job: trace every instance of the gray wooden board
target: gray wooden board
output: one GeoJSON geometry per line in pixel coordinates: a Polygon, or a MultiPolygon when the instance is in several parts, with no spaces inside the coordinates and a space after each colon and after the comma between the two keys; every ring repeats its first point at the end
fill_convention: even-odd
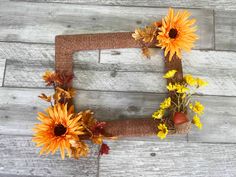
{"type": "Polygon", "coordinates": [[[170,0],[120,0],[21,0],[19,1],[28,2],[35,2],[46,3],[50,2],[63,3],[80,4],[95,5],[101,5],[122,6],[130,6],[151,7],[155,7],[153,6],[162,7],[171,7],[190,8],[203,8],[212,9],[236,10],[236,2],[233,0],[197,0],[199,1],[193,0],[187,0],[189,1],[183,0],[174,1],[170,0]]]}
{"type": "Polygon", "coordinates": [[[173,142],[155,142],[127,141],[109,141],[108,144],[112,150],[109,156],[101,156],[99,172],[100,176],[119,177],[128,177],[139,176],[146,177],[144,176],[153,177],[159,176],[178,177],[178,176],[185,177],[193,176],[196,177],[217,177],[221,176],[234,177],[236,176],[236,144],[219,144],[195,143],[173,142]]]}
{"type": "MultiPolygon", "coordinates": [[[[123,7],[97,6],[92,6],[54,3],[54,4],[22,2],[3,0],[0,5],[0,13],[1,19],[0,24],[1,28],[0,35],[0,41],[7,41],[33,42],[44,43],[54,43],[55,35],[62,34],[96,33],[103,32],[134,31],[134,29],[140,26],[143,26],[161,18],[167,13],[168,8],[123,7]]],[[[199,36],[205,36],[200,38],[196,45],[196,48],[207,49],[212,49],[214,40],[213,33],[214,29],[213,24],[213,10],[189,9],[193,17],[197,19],[199,36]]]]}
{"type": "MultiPolygon", "coordinates": [[[[162,50],[156,49],[152,49],[153,56],[151,60],[144,59],[139,49],[117,49],[113,50],[102,50],[99,61],[99,51],[87,51],[75,53],[74,58],[75,58],[74,67],[75,74],[74,87],[85,90],[118,91],[152,92],[159,93],[166,93],[166,89],[165,87],[166,81],[162,78],[164,67],[162,50]]],[[[0,50],[0,56],[7,59],[6,73],[5,75],[4,86],[15,87],[45,87],[41,77],[46,70],[54,70],[53,47],[49,45],[18,44],[0,43],[3,50],[0,50]],[[42,51],[41,53],[37,51],[42,51]]],[[[189,73],[204,78],[209,82],[209,86],[202,89],[198,90],[197,94],[214,95],[236,96],[236,71],[235,73],[236,65],[236,52],[210,51],[205,51],[193,50],[192,52],[183,56],[183,67],[185,74],[189,73]]]]}
{"type": "Polygon", "coordinates": [[[215,41],[216,49],[219,50],[236,50],[236,10],[232,11],[216,11],[215,14],[215,41]]]}
{"type": "Polygon", "coordinates": [[[3,82],[5,68],[5,64],[6,60],[1,58],[0,56],[0,88],[2,86],[3,82]]]}
{"type": "MultiPolygon", "coordinates": [[[[136,118],[149,118],[158,106],[160,102],[164,99],[165,95],[161,94],[136,93],[114,92],[83,91],[82,91],[79,91],[78,95],[75,100],[76,108],[83,110],[90,108],[95,112],[95,116],[100,120],[136,118]]],[[[53,92],[49,89],[32,89],[4,88],[4,87],[0,89],[0,134],[27,135],[32,135],[32,128],[38,121],[36,118],[37,112],[45,110],[49,105],[36,97],[42,92],[48,94],[53,92]]],[[[194,127],[189,135],[188,139],[189,141],[208,142],[215,142],[236,143],[236,132],[234,131],[236,128],[236,97],[205,96],[196,96],[195,100],[201,101],[205,107],[205,113],[202,117],[203,127],[201,131],[194,127]]]]}
{"type": "Polygon", "coordinates": [[[70,159],[61,160],[60,154],[58,152],[53,156],[39,156],[39,152],[40,148],[36,148],[30,136],[20,136],[0,135],[0,155],[1,159],[0,164],[0,176],[4,177],[17,175],[23,177],[31,176],[42,177],[78,177],[85,176],[96,177],[98,169],[98,146],[89,144],[90,152],[88,158],[81,158],[80,160],[70,159]]]}

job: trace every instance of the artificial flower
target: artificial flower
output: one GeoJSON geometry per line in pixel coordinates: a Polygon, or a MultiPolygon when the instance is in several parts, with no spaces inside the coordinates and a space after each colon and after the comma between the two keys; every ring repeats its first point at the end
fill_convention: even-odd
{"type": "Polygon", "coordinates": [[[70,140],[72,141],[70,141],[71,147],[71,156],[75,158],[75,159],[79,159],[81,157],[86,157],[88,154],[89,150],[88,145],[81,141],[70,140]]]}
{"type": "Polygon", "coordinates": [[[143,30],[140,28],[136,29],[135,30],[135,31],[132,35],[132,37],[136,40],[141,40],[142,39],[144,34],[143,35],[143,30]]]}
{"type": "Polygon", "coordinates": [[[90,110],[85,110],[87,111],[82,111],[77,114],[82,116],[82,118],[83,124],[90,129],[91,129],[96,125],[97,121],[94,117],[94,113],[90,110]]]}
{"type": "Polygon", "coordinates": [[[168,78],[166,79],[170,78],[173,78],[177,71],[178,70],[171,70],[167,72],[163,77],[164,78],[168,78]]]}
{"type": "Polygon", "coordinates": [[[47,96],[46,94],[42,93],[40,94],[42,95],[37,96],[40,98],[48,102],[51,102],[51,96],[47,96]]]}
{"type": "Polygon", "coordinates": [[[159,124],[158,127],[158,131],[157,136],[161,139],[167,138],[166,137],[167,133],[168,135],[168,130],[165,124],[159,124]]]}
{"type": "Polygon", "coordinates": [[[145,58],[150,58],[151,57],[150,53],[150,49],[149,51],[148,47],[142,47],[142,50],[141,48],[143,56],[147,57],[145,58]]]}
{"type": "Polygon", "coordinates": [[[185,93],[190,89],[184,86],[185,85],[179,84],[178,83],[176,84],[175,85],[177,92],[178,93],[185,93]]]}
{"type": "Polygon", "coordinates": [[[57,81],[58,83],[58,79],[56,73],[50,71],[46,71],[43,76],[43,80],[44,80],[47,86],[54,85],[57,81]]]}
{"type": "Polygon", "coordinates": [[[74,77],[74,75],[66,72],[59,72],[61,73],[57,73],[57,77],[59,84],[61,87],[65,87],[65,86],[69,85],[74,77]]]}
{"type": "Polygon", "coordinates": [[[199,117],[197,116],[199,115],[194,115],[192,122],[195,126],[196,124],[196,128],[197,127],[200,129],[202,129],[202,124],[199,117]]]}
{"type": "Polygon", "coordinates": [[[100,155],[107,154],[108,154],[110,149],[108,145],[104,143],[101,145],[101,147],[99,153],[100,155]]]}
{"type": "Polygon", "coordinates": [[[157,22],[153,22],[152,25],[158,28],[160,28],[162,25],[162,21],[155,21],[157,22]]]}
{"type": "Polygon", "coordinates": [[[102,122],[96,121],[94,125],[90,128],[94,136],[95,135],[100,135],[104,133],[104,129],[106,125],[106,122],[102,122]]]}
{"type": "Polygon", "coordinates": [[[170,82],[166,87],[169,91],[173,91],[176,90],[176,86],[174,85],[170,82]]]}
{"type": "Polygon", "coordinates": [[[53,155],[59,148],[60,150],[62,159],[64,159],[65,155],[65,150],[67,150],[67,153],[70,157],[71,153],[71,147],[70,140],[79,141],[79,139],[78,135],[83,135],[84,133],[84,128],[82,125],[81,120],[81,116],[77,116],[72,114],[68,114],[67,108],[67,104],[63,105],[64,104],[57,104],[53,106],[55,107],[49,107],[46,112],[46,114],[39,112],[38,115],[37,119],[41,121],[43,123],[39,124],[36,124],[34,129],[33,129],[35,133],[34,136],[33,140],[37,145],[38,146],[42,146],[42,148],[40,152],[40,154],[46,153],[47,154],[51,152],[53,155]]]}
{"type": "Polygon", "coordinates": [[[169,97],[167,98],[160,104],[160,108],[163,109],[169,108],[171,105],[171,98],[169,97]]]}
{"type": "Polygon", "coordinates": [[[151,43],[156,36],[157,34],[157,30],[156,26],[152,25],[151,26],[147,26],[143,29],[139,29],[141,28],[136,29],[134,33],[133,32],[132,37],[136,40],[141,40],[146,43],[151,43]]]}
{"type": "Polygon", "coordinates": [[[199,115],[203,114],[204,108],[204,106],[199,102],[197,101],[196,100],[194,105],[190,103],[189,106],[192,111],[199,115]]]}
{"type": "Polygon", "coordinates": [[[144,28],[143,31],[143,42],[147,43],[151,43],[156,35],[156,28],[152,26],[148,26],[144,28]]]}
{"type": "Polygon", "coordinates": [[[57,102],[62,103],[66,102],[66,100],[73,98],[75,95],[75,90],[73,89],[68,89],[68,91],[65,90],[59,87],[58,88],[57,86],[56,91],[53,97],[55,98],[53,99],[57,102]]]}
{"type": "Polygon", "coordinates": [[[196,80],[198,87],[207,86],[208,84],[208,82],[199,78],[196,78],[196,80]]]}
{"type": "Polygon", "coordinates": [[[92,136],[91,139],[94,144],[96,144],[101,145],[103,142],[103,135],[99,134],[99,135],[92,136]]]}
{"type": "Polygon", "coordinates": [[[159,43],[157,46],[159,46],[163,49],[165,49],[164,55],[167,56],[169,52],[169,60],[171,61],[172,58],[175,53],[179,58],[182,58],[181,54],[181,50],[190,51],[194,46],[193,42],[194,43],[198,38],[198,37],[195,33],[197,29],[197,27],[192,25],[194,25],[196,20],[195,19],[191,19],[191,21],[189,18],[191,14],[186,10],[182,11],[178,11],[176,15],[173,10],[174,9],[170,8],[167,16],[162,19],[162,27],[159,29],[161,30],[158,34],[157,39],[159,43]]]}
{"type": "Polygon", "coordinates": [[[164,110],[162,109],[158,110],[157,111],[153,113],[152,117],[155,119],[161,119],[164,115],[164,110]]]}
{"type": "Polygon", "coordinates": [[[193,86],[195,86],[197,83],[196,79],[191,76],[193,75],[188,75],[190,74],[186,75],[185,74],[184,79],[188,85],[193,86]]]}

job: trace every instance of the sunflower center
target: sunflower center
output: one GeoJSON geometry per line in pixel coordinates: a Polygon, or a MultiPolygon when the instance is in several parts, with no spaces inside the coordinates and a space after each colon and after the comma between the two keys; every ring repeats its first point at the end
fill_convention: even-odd
{"type": "Polygon", "coordinates": [[[61,124],[55,126],[54,131],[55,136],[60,136],[66,133],[67,128],[65,127],[61,124]]]}
{"type": "Polygon", "coordinates": [[[176,29],[172,28],[171,28],[169,32],[169,37],[172,38],[176,38],[176,37],[178,33],[178,31],[176,29]]]}

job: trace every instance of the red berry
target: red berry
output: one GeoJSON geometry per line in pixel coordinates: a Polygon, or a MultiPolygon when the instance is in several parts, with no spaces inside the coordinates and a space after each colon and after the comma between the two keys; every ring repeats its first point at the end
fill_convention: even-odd
{"type": "Polygon", "coordinates": [[[175,124],[180,124],[184,123],[188,121],[187,115],[184,113],[180,112],[176,112],[174,115],[173,120],[175,124]]]}

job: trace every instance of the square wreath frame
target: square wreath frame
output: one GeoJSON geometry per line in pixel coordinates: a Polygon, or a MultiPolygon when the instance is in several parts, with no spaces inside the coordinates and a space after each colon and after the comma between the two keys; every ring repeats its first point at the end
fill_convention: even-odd
{"type": "MultiPolygon", "coordinates": [[[[117,33],[106,33],[92,34],[70,35],[59,35],[55,37],[55,66],[56,72],[63,72],[67,74],[73,74],[73,53],[75,52],[87,50],[115,49],[122,48],[141,48],[142,44],[139,42],[134,40],[132,36],[132,32],[121,32],[117,33]]],[[[152,118],[145,118],[139,119],[134,119],[106,121],[105,133],[110,136],[114,136],[118,137],[125,136],[151,136],[156,134],[157,130],[157,120],[153,120],[152,118]]],[[[167,55],[164,60],[165,66],[165,72],[175,69],[177,72],[174,79],[178,82],[183,80],[182,62],[175,54],[170,62],[167,55]]],[[[176,132],[173,125],[169,130],[169,134],[175,134],[176,132]]],[[[67,86],[72,88],[72,82],[67,86]]],[[[170,82],[167,78],[167,83],[170,82]]],[[[172,95],[169,93],[170,97],[172,95]]]]}

